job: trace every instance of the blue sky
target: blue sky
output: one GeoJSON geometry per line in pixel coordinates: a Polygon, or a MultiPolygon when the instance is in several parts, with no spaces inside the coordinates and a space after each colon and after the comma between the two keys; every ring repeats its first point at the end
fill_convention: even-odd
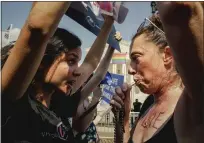
{"type": "MultiPolygon", "coordinates": [[[[151,15],[151,11],[150,2],[126,2],[126,6],[129,10],[129,12],[127,16],[125,21],[122,24],[114,23],[115,26],[117,31],[120,31],[122,36],[124,40],[126,40],[130,41],[132,36],[136,31],[141,22],[143,21],[145,17],[147,17],[151,15]]],[[[21,28],[23,25],[29,13],[32,3],[33,2],[2,2],[0,6],[1,6],[2,10],[0,12],[2,20],[1,27],[2,25],[1,29],[4,30],[10,25],[8,24],[12,24],[17,28],[21,28]]],[[[84,59],[85,53],[85,48],[87,48],[91,46],[94,41],[96,37],[96,36],[91,33],[87,30],[68,17],[64,16],[61,21],[59,25],[59,27],[65,28],[74,33],[82,40],[82,47],[83,55],[82,59],[84,59]]]]}

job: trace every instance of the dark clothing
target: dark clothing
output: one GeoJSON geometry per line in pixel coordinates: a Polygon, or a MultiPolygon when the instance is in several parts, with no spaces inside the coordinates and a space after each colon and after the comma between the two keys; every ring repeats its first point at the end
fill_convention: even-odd
{"type": "MultiPolygon", "coordinates": [[[[7,96],[2,96],[2,129],[2,143],[70,143],[74,143],[74,136],[72,130],[70,119],[59,116],[54,112],[47,108],[39,102],[30,96],[24,96],[20,99],[14,103],[8,102],[5,97],[7,96]]],[[[67,110],[67,113],[73,114],[71,109],[77,108],[75,104],[77,99],[73,96],[74,97],[67,96],[65,98],[70,108],[63,110],[67,110]]]]}
{"type": "Polygon", "coordinates": [[[134,102],[133,104],[134,108],[134,112],[140,112],[140,110],[142,103],[138,102],[134,102]]]}
{"type": "MultiPolygon", "coordinates": [[[[161,130],[151,138],[144,143],[177,143],[176,135],[175,133],[173,120],[173,116],[170,117],[170,118],[161,130]]],[[[139,119],[143,114],[145,114],[149,108],[154,102],[154,98],[153,95],[151,95],[144,101],[146,102],[144,102],[139,115],[139,119]]],[[[135,143],[132,140],[132,135],[129,140],[129,143],[135,143]]]]}
{"type": "Polygon", "coordinates": [[[146,110],[147,112],[147,110],[154,102],[154,96],[153,95],[149,95],[146,99],[142,105],[140,112],[138,117],[140,118],[145,112],[146,110]]]}
{"type": "Polygon", "coordinates": [[[175,133],[173,119],[173,115],[169,120],[159,132],[151,138],[144,143],[161,143],[159,142],[164,143],[177,143],[176,135],[175,133]]]}
{"type": "Polygon", "coordinates": [[[80,88],[71,96],[64,96],[63,92],[57,91],[52,95],[52,98],[50,104],[50,110],[51,110],[57,114],[59,116],[63,118],[69,118],[75,116],[80,98],[81,92],[81,88],[80,88]]]}

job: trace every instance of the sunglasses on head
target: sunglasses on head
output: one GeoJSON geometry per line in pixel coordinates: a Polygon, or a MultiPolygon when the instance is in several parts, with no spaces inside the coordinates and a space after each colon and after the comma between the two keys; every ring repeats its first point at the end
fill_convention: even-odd
{"type": "Polygon", "coordinates": [[[137,34],[138,33],[145,27],[146,27],[148,22],[158,29],[161,33],[165,34],[163,30],[162,30],[153,23],[150,19],[146,18],[145,19],[141,24],[137,30],[137,34]]]}

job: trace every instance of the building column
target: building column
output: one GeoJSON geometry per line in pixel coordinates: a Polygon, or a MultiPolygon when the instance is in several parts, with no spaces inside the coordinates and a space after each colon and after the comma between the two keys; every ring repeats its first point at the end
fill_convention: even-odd
{"type": "Polygon", "coordinates": [[[124,75],[124,82],[128,81],[127,80],[126,68],[126,64],[122,64],[122,75],[124,75]]]}
{"type": "Polygon", "coordinates": [[[116,74],[117,72],[117,68],[116,64],[113,64],[113,73],[116,74]]]}
{"type": "MultiPolygon", "coordinates": [[[[133,103],[135,98],[133,97],[136,96],[134,90],[135,92],[135,86],[134,88],[135,84],[132,88],[131,93],[131,100],[132,104],[131,102],[131,108],[133,108],[133,103]]],[[[131,85],[134,81],[132,77],[130,81],[131,81],[131,85]]]]}

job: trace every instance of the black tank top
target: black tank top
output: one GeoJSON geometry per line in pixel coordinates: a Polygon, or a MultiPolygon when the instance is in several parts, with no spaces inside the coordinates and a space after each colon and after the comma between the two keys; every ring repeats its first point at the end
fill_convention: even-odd
{"type": "MultiPolygon", "coordinates": [[[[173,116],[171,116],[171,117],[160,131],[151,138],[145,142],[143,143],[177,143],[176,135],[175,133],[173,120],[173,116]]],[[[148,97],[143,104],[143,105],[140,112],[139,117],[140,118],[154,102],[154,98],[153,95],[152,95],[148,96],[148,97]]],[[[134,143],[132,139],[132,136],[131,136],[128,143],[134,143]]]]}

